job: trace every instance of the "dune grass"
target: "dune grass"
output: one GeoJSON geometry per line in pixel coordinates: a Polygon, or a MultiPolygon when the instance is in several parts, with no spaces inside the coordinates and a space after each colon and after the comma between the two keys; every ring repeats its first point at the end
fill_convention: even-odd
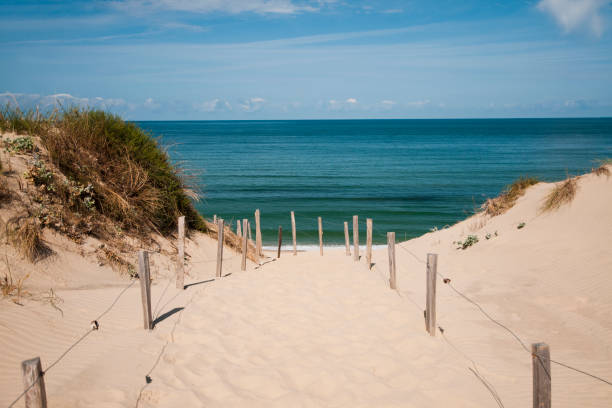
{"type": "Polygon", "coordinates": [[[517,199],[523,195],[524,195],[527,188],[538,183],[538,179],[534,177],[521,177],[506,187],[500,196],[491,199],[487,199],[483,205],[484,212],[488,215],[493,216],[501,215],[513,207],[517,199]]]}
{"type": "MultiPolygon", "coordinates": [[[[40,161],[36,161],[27,174],[35,185],[44,187],[48,193],[63,201],[72,211],[88,214],[97,213],[119,223],[123,230],[145,234],[151,231],[157,231],[163,234],[175,231],[178,216],[185,215],[189,228],[206,232],[206,224],[194,207],[188,195],[189,191],[184,178],[155,139],[134,124],[126,122],[119,117],[102,111],[75,108],[42,116],[37,112],[27,112],[5,109],[0,111],[0,129],[39,137],[42,145],[48,152],[50,160],[64,177],[58,177],[40,161]]],[[[27,139],[22,137],[18,142],[12,141],[10,145],[17,149],[30,149],[27,139]]]]}
{"type": "Polygon", "coordinates": [[[33,262],[47,255],[50,251],[43,241],[40,225],[32,218],[16,218],[7,222],[7,233],[9,240],[19,253],[22,256],[31,262],[33,262]]]}
{"type": "Polygon", "coordinates": [[[556,184],[555,186],[546,197],[541,207],[541,211],[544,212],[555,210],[559,208],[563,205],[571,202],[575,197],[577,189],[577,178],[572,178],[568,177],[566,180],[556,184]]]}

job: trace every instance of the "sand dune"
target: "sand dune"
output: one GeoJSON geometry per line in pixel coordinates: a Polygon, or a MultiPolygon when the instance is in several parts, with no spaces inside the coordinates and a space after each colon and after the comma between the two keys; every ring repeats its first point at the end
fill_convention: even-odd
{"type": "MultiPolygon", "coordinates": [[[[444,330],[431,337],[424,331],[425,259],[427,252],[439,253],[439,271],[456,289],[480,305],[494,319],[512,331],[527,345],[542,341],[551,345],[551,358],[612,380],[612,252],[607,239],[612,231],[612,180],[590,174],[580,178],[576,199],[553,213],[540,213],[539,206],[553,185],[542,183],[530,188],[511,210],[495,218],[476,215],[452,227],[397,245],[398,291],[389,290],[386,249],[374,251],[374,269],[345,255],[343,249],[326,250],[324,258],[315,251],[283,256],[260,267],[250,263],[246,272],[239,271],[239,258],[228,250],[224,270],[232,275],[213,280],[216,243],[205,236],[189,242],[186,250],[191,256],[186,291],[175,290],[169,260],[159,256],[153,288],[154,315],[165,316],[151,333],[142,330],[138,283],[127,289],[108,313],[100,319],[101,330],[92,332],[46,375],[49,405],[67,407],[278,406],[472,407],[491,406],[520,407],[531,406],[531,358],[514,337],[446,285],[438,280],[438,325],[444,330]],[[453,243],[471,234],[479,236],[479,242],[466,250],[457,250],[453,243]]],[[[0,403],[7,406],[22,388],[19,361],[40,354],[44,368],[89,329],[89,322],[105,310],[129,282],[117,277],[95,287],[57,289],[64,315],[43,301],[27,301],[24,307],[3,300],[0,309],[0,391],[0,403]]],[[[608,407],[612,398],[612,386],[555,364],[551,367],[554,407],[608,407]]]]}

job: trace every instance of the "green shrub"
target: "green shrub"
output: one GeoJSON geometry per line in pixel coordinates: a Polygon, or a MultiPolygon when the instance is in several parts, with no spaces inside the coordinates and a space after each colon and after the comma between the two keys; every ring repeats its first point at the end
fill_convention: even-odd
{"type": "Polygon", "coordinates": [[[151,136],[134,124],[126,122],[118,116],[101,111],[75,108],[58,114],[54,113],[46,116],[30,113],[24,114],[19,111],[0,110],[0,128],[32,134],[40,136],[41,142],[48,151],[52,161],[65,176],[74,181],[74,185],[64,186],[51,183],[52,175],[48,175],[45,167],[35,166],[30,170],[29,175],[35,183],[61,189],[61,195],[68,200],[74,197],[73,188],[84,188],[77,194],[83,206],[119,222],[122,228],[129,231],[144,232],[154,230],[164,233],[175,231],[178,216],[185,215],[189,228],[206,231],[205,222],[195,209],[190,199],[185,192],[186,186],[177,169],[171,163],[167,154],[151,136]]]}
{"type": "Polygon", "coordinates": [[[457,245],[457,249],[462,249],[464,250],[471,246],[475,244],[480,241],[476,235],[470,235],[463,241],[458,241],[454,243],[457,245]]]}
{"type": "Polygon", "coordinates": [[[14,139],[5,141],[6,150],[10,152],[21,153],[30,153],[34,151],[34,146],[32,138],[28,136],[24,137],[18,137],[14,139]]]}

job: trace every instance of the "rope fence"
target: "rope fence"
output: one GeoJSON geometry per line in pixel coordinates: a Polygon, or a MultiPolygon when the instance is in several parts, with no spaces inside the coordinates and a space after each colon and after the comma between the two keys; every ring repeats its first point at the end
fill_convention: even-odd
{"type": "MultiPolygon", "coordinates": [[[[451,289],[452,293],[473,306],[488,320],[505,331],[520,345],[521,349],[531,355],[533,363],[534,406],[550,406],[550,362],[612,387],[612,382],[590,372],[550,358],[548,347],[545,343],[532,344],[531,350],[517,333],[493,317],[477,302],[456,287],[447,276],[437,271],[437,255],[428,253],[426,261],[404,246],[398,245],[401,250],[426,267],[427,281],[426,303],[424,307],[409,296],[398,289],[395,281],[396,268],[404,275],[410,274],[402,265],[398,265],[395,260],[395,232],[385,233],[373,227],[369,220],[367,227],[368,237],[386,237],[388,244],[389,270],[387,275],[377,264],[367,264],[368,270],[375,270],[383,280],[389,279],[389,285],[399,297],[409,302],[420,312],[424,313],[427,331],[434,337],[437,329],[446,343],[454,350],[471,363],[469,370],[482,384],[488,391],[498,406],[504,408],[504,404],[494,386],[481,373],[476,362],[452,343],[447,336],[443,327],[436,324],[436,281],[440,282],[451,289]]],[[[231,262],[242,257],[241,271],[246,269],[247,235],[250,231],[248,220],[243,218],[241,242],[241,248],[236,248],[236,253],[229,256],[223,256],[223,245],[219,244],[216,258],[185,262],[184,249],[184,230],[181,231],[179,222],[177,269],[177,288],[183,289],[196,284],[214,281],[225,276],[221,272],[223,262],[231,262]],[[213,263],[217,264],[216,277],[206,281],[183,285],[184,266],[202,267],[213,263]],[[181,261],[181,248],[183,255],[181,261]]],[[[79,344],[85,340],[91,333],[98,330],[100,320],[110,312],[127,290],[137,281],[133,280],[125,286],[104,311],[91,321],[91,327],[86,331],[43,371],[39,358],[23,361],[22,366],[26,387],[7,408],[11,408],[25,396],[26,408],[37,407],[46,408],[46,393],[44,387],[44,376],[79,344]]],[[[139,257],[139,276],[145,329],[152,330],[162,310],[182,292],[178,292],[175,296],[160,306],[172,281],[168,281],[152,311],[151,305],[150,274],[149,270],[148,253],[140,250],[139,257]]],[[[262,263],[261,235],[259,217],[259,210],[256,210],[256,222],[257,260],[255,269],[259,269],[270,262],[276,261],[278,257],[271,257],[262,263]]],[[[139,405],[143,392],[150,381],[150,375],[158,364],[170,340],[167,340],[146,377],[146,383],[141,389],[135,406],[139,405]]],[[[361,258],[356,255],[359,246],[358,223],[355,215],[353,227],[355,262],[361,258]]],[[[319,234],[309,231],[301,231],[303,235],[318,240],[323,256],[322,241],[322,228],[319,226],[319,234]]],[[[170,333],[173,334],[186,307],[191,304],[195,297],[195,292],[180,312],[170,333]]],[[[346,234],[347,255],[350,255],[347,232],[344,228],[344,222],[339,223],[331,222],[332,226],[346,234]]],[[[368,238],[367,247],[368,263],[371,253],[371,239],[368,238]]],[[[318,223],[319,218],[301,217],[301,219],[318,223]]],[[[223,242],[223,229],[219,229],[220,242],[223,242]]],[[[223,220],[219,218],[219,225],[223,226],[223,220]]],[[[327,227],[330,223],[325,221],[323,225],[327,227]]],[[[279,238],[279,255],[281,243],[279,238]]]]}

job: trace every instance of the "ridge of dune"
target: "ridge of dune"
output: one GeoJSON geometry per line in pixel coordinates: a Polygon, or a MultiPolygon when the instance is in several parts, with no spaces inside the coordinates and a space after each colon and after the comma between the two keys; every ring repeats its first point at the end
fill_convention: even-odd
{"type": "MultiPolygon", "coordinates": [[[[152,332],[143,331],[138,284],[128,289],[101,322],[101,328],[78,345],[46,376],[49,406],[75,407],[260,406],[295,406],[468,407],[497,406],[491,392],[483,385],[483,379],[507,408],[531,404],[531,357],[509,333],[483,315],[481,311],[438,280],[437,323],[444,331],[431,338],[424,330],[425,254],[438,253],[438,270],[458,289],[527,343],[546,341],[551,347],[551,358],[612,380],[612,257],[606,241],[612,228],[612,214],[608,207],[612,197],[612,179],[587,173],[579,178],[575,200],[553,212],[541,213],[538,208],[554,184],[543,182],[529,188],[509,211],[493,218],[478,214],[448,228],[397,244],[398,291],[388,289],[387,249],[374,250],[372,269],[344,254],[344,249],[327,249],[323,258],[315,251],[269,258],[260,268],[250,262],[246,272],[239,271],[239,256],[227,250],[224,265],[227,276],[214,279],[216,242],[205,236],[195,236],[187,242],[189,285],[183,292],[174,288],[170,259],[152,257],[159,271],[153,286],[154,315],[163,318],[152,332]],[[460,251],[453,242],[465,239],[467,235],[478,235],[479,243],[460,251]]],[[[41,354],[44,367],[86,330],[92,317],[104,311],[126,284],[125,280],[104,286],[82,286],[58,289],[64,316],[43,302],[31,302],[22,307],[3,300],[0,310],[0,343],[5,351],[0,358],[0,403],[7,406],[22,388],[19,361],[41,354]]],[[[552,396],[555,407],[607,406],[612,398],[612,386],[553,364],[552,396]]]]}

